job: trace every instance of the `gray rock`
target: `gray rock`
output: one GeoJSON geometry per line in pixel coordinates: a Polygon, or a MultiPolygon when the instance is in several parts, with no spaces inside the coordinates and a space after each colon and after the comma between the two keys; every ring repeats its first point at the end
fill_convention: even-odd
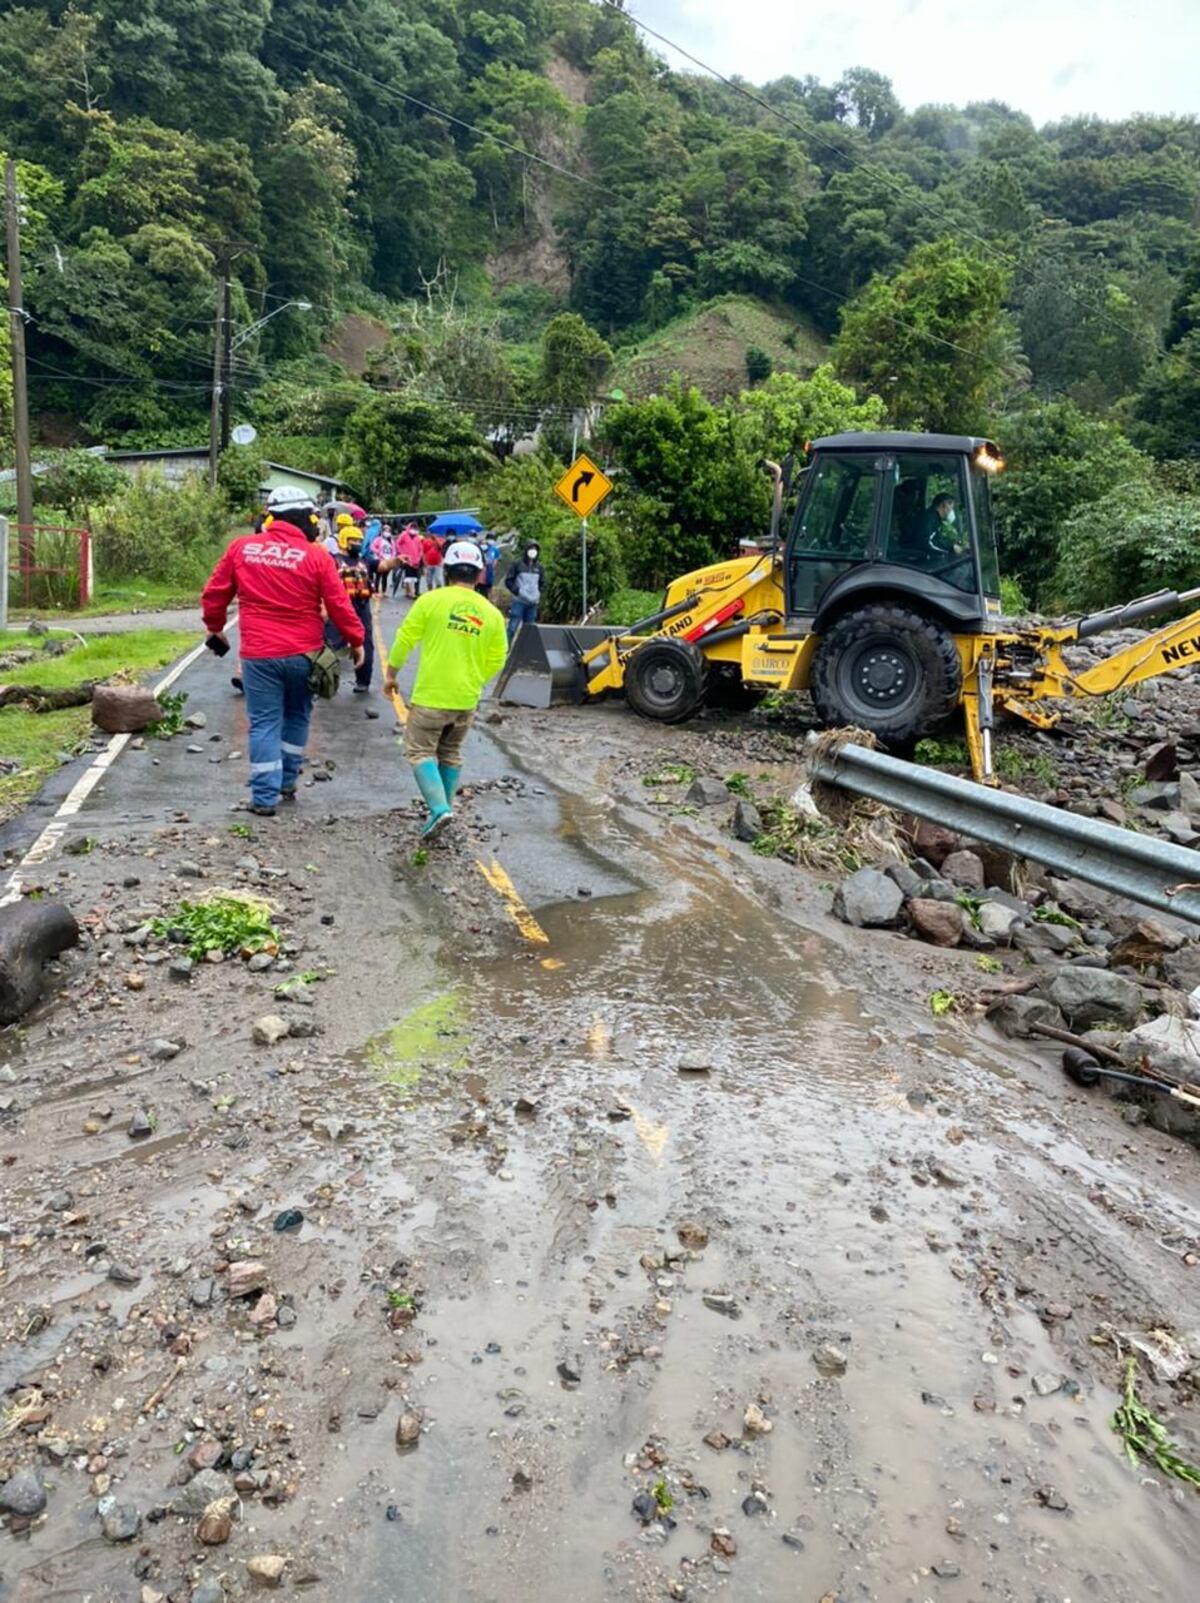
{"type": "Polygon", "coordinates": [[[1042,1024],[1063,1029],[1065,1021],[1059,1009],[1044,998],[1027,994],[1002,997],[988,1008],[986,1017],[1001,1033],[1011,1038],[1027,1038],[1032,1034],[1031,1025],[1042,1024]]]}
{"type": "Polygon", "coordinates": [[[940,876],[935,876],[923,882],[920,893],[922,897],[934,900],[955,903],[961,893],[961,889],[951,881],[940,876]]]}
{"type": "Polygon", "coordinates": [[[900,890],[905,901],[922,895],[922,876],[912,867],[904,863],[892,863],[887,865],[884,871],[900,890]]]}
{"type": "Polygon", "coordinates": [[[32,1518],[44,1510],[47,1504],[47,1493],[37,1472],[30,1469],[17,1471],[0,1489],[0,1509],[25,1518],[32,1518]]]}
{"type": "Polygon", "coordinates": [[[253,1027],[253,1038],[256,1044],[270,1046],[277,1044],[288,1036],[290,1029],[289,1023],[277,1014],[269,1014],[258,1018],[253,1027]]]}
{"type": "Polygon", "coordinates": [[[182,1516],[200,1516],[212,1501],[231,1495],[233,1489],[231,1479],[213,1468],[201,1469],[187,1484],[176,1491],[169,1504],[170,1512],[182,1516]]]}
{"type": "Polygon", "coordinates": [[[949,853],[942,863],[942,876],[962,887],[974,890],[983,890],[985,883],[985,872],[982,860],[975,852],[964,849],[949,853]]]}
{"type": "Polygon", "coordinates": [[[168,974],[171,979],[179,981],[189,981],[193,974],[195,966],[193,959],[183,956],[172,960],[168,967],[168,974]]]}
{"type": "Polygon", "coordinates": [[[1189,943],[1176,951],[1165,954],[1161,960],[1161,968],[1164,976],[1174,988],[1189,994],[1200,982],[1200,943],[1189,943]]]}
{"type": "Polygon", "coordinates": [[[156,1038],[150,1045],[148,1049],[148,1056],[154,1061],[169,1061],[176,1057],[184,1049],[182,1044],[166,1038],[156,1038]]]}
{"type": "Polygon", "coordinates": [[[221,1584],[214,1580],[205,1580],[192,1590],[190,1597],[190,1603],[226,1603],[226,1594],[221,1584]]]}
{"type": "Polygon", "coordinates": [[[1142,1010],[1142,994],[1137,985],[1122,976],[1092,967],[1060,967],[1040,983],[1039,992],[1063,1013],[1072,1029],[1085,1030],[1099,1024],[1113,1024],[1127,1028],[1136,1023],[1142,1010]]]}
{"type": "Polygon", "coordinates": [[[1153,1069],[1171,1074],[1182,1080],[1195,1083],[1200,1077],[1200,1023],[1192,1019],[1182,1019],[1170,1014],[1165,1014],[1137,1026],[1120,1044],[1120,1053],[1128,1064],[1135,1067],[1145,1058],[1153,1069]]]}
{"type": "Polygon", "coordinates": [[[128,1136],[135,1139],[148,1137],[153,1131],[153,1123],[145,1109],[137,1109],[132,1116],[127,1127],[128,1136]]]}
{"type": "Polygon", "coordinates": [[[264,972],[273,968],[276,959],[268,952],[260,952],[252,955],[248,961],[247,966],[248,970],[255,973],[264,972]]]}
{"type": "Polygon", "coordinates": [[[140,1533],[142,1521],[140,1513],[135,1505],[118,1503],[113,1496],[106,1496],[97,1504],[97,1512],[100,1518],[102,1533],[105,1539],[112,1543],[121,1543],[133,1540],[140,1533]]]}
{"type": "Polygon", "coordinates": [[[987,887],[982,891],[978,893],[978,899],[983,902],[996,904],[1008,908],[1023,918],[1030,916],[1031,910],[1029,903],[1003,889],[996,887],[987,887]]]}
{"type": "Polygon", "coordinates": [[[693,781],[686,794],[686,800],[689,804],[700,807],[719,805],[730,800],[731,793],[723,780],[703,776],[699,776],[693,781]]]}
{"type": "Polygon", "coordinates": [[[1012,937],[1013,945],[1020,950],[1032,953],[1047,952],[1061,955],[1079,945],[1079,932],[1072,928],[1052,923],[1035,921],[1017,928],[1012,937]]]}
{"type": "Polygon", "coordinates": [[[1179,783],[1179,806],[1182,811],[1192,817],[1200,817],[1200,782],[1191,772],[1185,771],[1180,774],[1179,783]]]}
{"type": "Polygon", "coordinates": [[[186,716],[184,720],[184,724],[186,728],[194,730],[200,730],[207,727],[207,715],[201,711],[197,711],[186,716]]]}
{"type": "Polygon", "coordinates": [[[759,838],[763,833],[763,825],[760,813],[753,803],[741,798],[736,805],[733,823],[733,834],[738,840],[751,843],[759,838]]]}
{"type": "Polygon", "coordinates": [[[199,863],[191,860],[184,860],[177,865],[175,871],[178,877],[199,879],[205,877],[205,871],[199,863]]]}
{"type": "Polygon", "coordinates": [[[844,1353],[836,1346],[827,1342],[813,1352],[812,1359],[818,1370],[824,1377],[831,1378],[845,1374],[848,1366],[848,1361],[844,1353]]]}
{"type": "Polygon", "coordinates": [[[1177,845],[1192,846],[1199,836],[1196,827],[1188,816],[1183,811],[1173,810],[1166,813],[1160,821],[1160,827],[1177,845]]]}
{"type": "Polygon", "coordinates": [[[131,1266],[120,1262],[113,1262],[108,1269],[108,1279],[115,1284],[123,1286],[133,1286],[139,1283],[141,1278],[140,1272],[131,1266]]]}
{"type": "Polygon", "coordinates": [[[1019,914],[999,901],[990,900],[981,904],[977,912],[978,926],[981,932],[994,941],[1007,941],[1020,918],[1019,914]]]}
{"type": "Polygon", "coordinates": [[[1181,793],[1179,784],[1171,782],[1152,782],[1137,787],[1130,792],[1129,799],[1133,806],[1154,810],[1169,811],[1180,806],[1181,793]]]}
{"type": "Polygon", "coordinates": [[[898,924],[903,901],[901,890],[887,875],[873,868],[864,867],[844,880],[835,895],[833,910],[836,916],[856,927],[894,927],[898,924]]]}
{"type": "Polygon", "coordinates": [[[48,1195],[45,1201],[45,1206],[48,1211],[59,1213],[65,1212],[71,1208],[73,1200],[72,1194],[68,1190],[62,1189],[48,1195]]]}
{"type": "Polygon", "coordinates": [[[215,1290],[215,1281],[211,1276],[193,1282],[189,1288],[189,1300],[192,1306],[199,1309],[211,1307],[215,1290]]]}

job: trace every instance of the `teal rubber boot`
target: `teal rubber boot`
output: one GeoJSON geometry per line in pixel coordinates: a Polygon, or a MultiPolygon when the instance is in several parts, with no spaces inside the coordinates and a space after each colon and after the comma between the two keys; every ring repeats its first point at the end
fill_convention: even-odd
{"type": "Polygon", "coordinates": [[[440,776],[442,780],[448,804],[452,806],[454,798],[458,788],[461,771],[460,767],[441,764],[439,768],[440,776]]]}
{"type": "Polygon", "coordinates": [[[438,833],[453,817],[437,761],[429,758],[414,766],[413,770],[417,785],[430,812],[430,817],[422,831],[422,838],[430,838],[438,833]]]}

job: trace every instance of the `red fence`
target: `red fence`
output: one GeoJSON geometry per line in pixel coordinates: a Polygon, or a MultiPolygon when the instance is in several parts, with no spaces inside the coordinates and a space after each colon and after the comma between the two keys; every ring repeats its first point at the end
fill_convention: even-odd
{"type": "Polygon", "coordinates": [[[76,610],[87,606],[93,588],[91,531],[86,528],[36,523],[27,525],[10,521],[8,525],[8,598],[10,609],[49,609],[76,610]]]}

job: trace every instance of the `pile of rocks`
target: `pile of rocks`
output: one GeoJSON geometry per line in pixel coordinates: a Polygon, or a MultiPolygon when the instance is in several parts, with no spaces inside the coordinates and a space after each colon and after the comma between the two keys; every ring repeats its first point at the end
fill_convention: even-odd
{"type": "Polygon", "coordinates": [[[833,911],[841,920],[860,928],[891,929],[936,946],[999,953],[1021,978],[990,1006],[987,1017],[1003,1032],[1016,1037],[1038,1034],[1040,1025],[1067,1032],[1174,1080],[1200,1083],[1200,947],[1183,927],[1174,927],[1127,904],[1119,904],[1079,881],[1061,879],[983,846],[972,847],[948,831],[923,823],[909,822],[915,856],[880,867],[864,867],[847,877],[835,892],[833,911]]]}

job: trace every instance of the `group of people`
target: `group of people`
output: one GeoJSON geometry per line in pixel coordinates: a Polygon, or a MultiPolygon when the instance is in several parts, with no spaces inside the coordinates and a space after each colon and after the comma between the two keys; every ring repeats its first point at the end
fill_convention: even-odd
{"type": "MultiPolygon", "coordinates": [[[[357,530],[361,556],[370,576],[372,592],[413,599],[423,591],[441,587],[445,582],[444,570],[447,539],[430,529],[423,530],[412,520],[397,526],[401,520],[370,516],[357,507],[352,510],[328,508],[321,518],[323,544],[336,559],[345,552],[347,539],[357,530]]],[[[484,570],[478,588],[488,591],[493,586],[501,548],[491,535],[482,531],[476,541],[484,558],[484,570]]]]}
{"type": "Polygon", "coordinates": [[[301,489],[274,489],[253,533],[234,540],[215,566],[200,601],[210,648],[222,654],[230,648],[225,632],[230,605],[237,598],[240,639],[239,684],[246,698],[249,726],[251,812],[274,817],[280,805],[295,801],[310,725],[319,659],[323,651],[348,651],[355,670],[355,693],[368,694],[374,666],[373,599],[390,581],[412,600],[388,656],[383,687],[390,698],[396,694],[398,673],[415,649],[421,654],[405,727],[405,750],[429,814],[422,835],[436,835],[451,819],[461,771],[463,745],[485,685],[502,667],[511,637],[521,622],[535,622],[543,580],[538,547],[530,544],[505,578],[518,619],[506,628],[505,616],[489,599],[500,552],[470,538],[443,542],[410,526],[394,534],[382,520],[343,511],[330,523],[301,489]],[[414,543],[403,544],[409,533],[421,543],[421,561],[416,563],[414,543]]]}

